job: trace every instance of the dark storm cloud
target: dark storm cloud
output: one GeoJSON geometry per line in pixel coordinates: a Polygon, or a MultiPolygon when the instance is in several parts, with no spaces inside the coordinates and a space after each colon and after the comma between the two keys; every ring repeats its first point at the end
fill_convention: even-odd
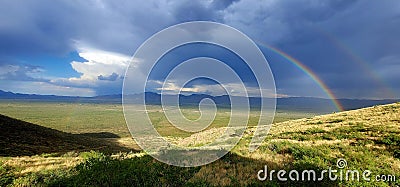
{"type": "Polygon", "coordinates": [[[74,41],[79,41],[89,45],[98,47],[102,49],[131,55],[142,42],[156,32],[168,26],[185,21],[202,20],[206,20],[223,21],[221,15],[217,9],[223,9],[230,5],[233,1],[217,1],[210,3],[203,1],[148,1],[144,2],[130,1],[103,1],[99,0],[77,1],[62,0],[58,1],[47,0],[31,1],[18,1],[7,0],[0,3],[0,13],[0,55],[22,55],[43,53],[47,54],[60,53],[67,53],[74,49],[74,41]]]}
{"type": "Polygon", "coordinates": [[[217,10],[221,10],[225,9],[232,4],[239,1],[240,0],[213,0],[210,6],[217,10]]]}
{"type": "Polygon", "coordinates": [[[194,21],[195,20],[214,21],[219,20],[217,13],[215,10],[211,9],[211,7],[205,7],[202,3],[201,1],[193,1],[185,3],[181,3],[180,1],[175,1],[177,2],[173,10],[173,14],[176,19],[180,22],[194,21]]]}
{"type": "MultiPolygon", "coordinates": [[[[373,2],[368,1],[273,1],[257,6],[244,6],[246,1],[240,1],[226,9],[225,22],[242,30],[253,38],[277,47],[303,63],[313,71],[338,95],[342,97],[380,97],[373,90],[385,90],[385,82],[390,83],[394,79],[380,75],[377,69],[385,69],[383,64],[379,64],[380,59],[398,54],[400,46],[399,39],[400,26],[399,22],[400,8],[400,2],[396,1],[373,2]]],[[[284,85],[293,85],[293,77],[301,78],[305,75],[290,71],[293,65],[283,63],[278,57],[269,59],[276,77],[277,85],[281,85],[283,89],[290,89],[284,85]]],[[[400,86],[392,83],[391,88],[400,86]]],[[[394,97],[389,94],[381,97],[394,97]]],[[[398,92],[393,95],[399,97],[398,92]]],[[[397,66],[395,71],[400,71],[397,66]]]]}
{"type": "Polygon", "coordinates": [[[0,11],[2,14],[0,16],[0,47],[1,55],[21,55],[43,53],[67,53],[74,49],[74,41],[77,40],[106,50],[115,51],[126,53],[132,53],[142,40],[165,26],[169,22],[163,23],[168,18],[162,13],[159,14],[150,12],[157,6],[151,4],[132,2],[119,2],[109,1],[105,2],[93,0],[83,1],[72,1],[66,0],[54,1],[50,0],[28,1],[15,1],[7,0],[1,2],[0,11]]]}
{"type": "Polygon", "coordinates": [[[176,22],[180,22],[195,21],[212,21],[223,22],[223,15],[221,11],[227,8],[233,3],[239,0],[214,0],[210,3],[206,1],[194,1],[186,0],[184,1],[176,1],[170,4],[171,8],[171,12],[176,22]]]}
{"type": "Polygon", "coordinates": [[[118,74],[114,72],[113,74],[112,72],[112,74],[108,76],[100,75],[98,76],[98,80],[100,80],[113,81],[118,80],[116,79],[120,76],[118,74]]]}
{"type": "Polygon", "coordinates": [[[73,7],[67,6],[66,2],[60,1],[2,1],[0,8],[1,13],[0,36],[1,41],[0,46],[0,55],[22,55],[40,53],[58,53],[67,52],[71,49],[70,42],[72,36],[74,36],[75,26],[73,16],[67,16],[76,14],[73,7]]]}
{"type": "MultiPolygon", "coordinates": [[[[131,56],[140,44],[153,34],[166,27],[186,21],[203,20],[222,22],[239,29],[256,41],[260,41],[278,48],[300,61],[313,71],[340,97],[391,97],[384,94],[367,90],[383,90],[384,84],[391,86],[396,97],[400,97],[398,81],[400,69],[399,65],[400,34],[400,1],[393,0],[383,1],[355,1],[343,0],[321,1],[310,0],[296,1],[225,0],[203,1],[176,1],[162,0],[138,1],[62,0],[58,1],[46,0],[32,1],[6,0],[0,2],[0,58],[7,61],[0,61],[0,65],[18,62],[18,56],[48,54],[52,55],[63,54],[76,50],[76,45],[83,45],[107,51],[111,51],[131,56]]],[[[313,90],[315,86],[310,83],[297,81],[307,79],[307,75],[272,51],[263,48],[274,73],[279,90],[290,95],[299,95],[296,89],[313,90]]],[[[102,93],[112,87],[118,93],[120,89],[120,83],[116,85],[96,86],[95,89],[102,93]]],[[[112,80],[116,76],[99,74],[98,80],[112,80]]]]}

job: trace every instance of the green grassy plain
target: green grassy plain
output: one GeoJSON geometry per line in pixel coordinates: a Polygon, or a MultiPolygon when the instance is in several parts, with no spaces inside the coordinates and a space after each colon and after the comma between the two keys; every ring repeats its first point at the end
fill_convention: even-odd
{"type": "Polygon", "coordinates": [[[66,103],[44,102],[23,102],[3,100],[4,101],[0,101],[0,108],[1,114],[17,119],[40,125],[46,127],[66,132],[77,134],[83,133],[106,132],[110,132],[122,137],[128,137],[130,135],[125,122],[121,106],[116,104],[103,104],[81,103],[66,103]]]}
{"type": "MultiPolygon", "coordinates": [[[[101,152],[71,152],[61,155],[45,154],[33,156],[7,157],[0,157],[0,186],[147,186],[151,185],[162,186],[400,186],[400,103],[386,105],[376,106],[358,110],[314,116],[318,113],[308,113],[285,111],[277,111],[275,122],[270,131],[267,138],[255,152],[248,152],[248,146],[254,132],[254,128],[248,128],[238,145],[228,154],[222,158],[208,165],[192,168],[183,168],[166,165],[155,160],[144,153],[132,153],[124,152],[108,155],[101,152]],[[283,169],[287,171],[295,169],[299,171],[312,169],[318,172],[331,168],[346,172],[348,170],[371,170],[371,181],[353,181],[341,180],[331,181],[326,177],[321,181],[278,181],[275,174],[274,180],[259,181],[256,173],[266,165],[270,171],[283,169]],[[375,181],[375,175],[395,176],[395,180],[387,181],[375,181]],[[337,168],[336,161],[340,158],[347,160],[347,165],[344,169],[337,168]]],[[[0,103],[0,113],[15,118],[63,131],[77,134],[107,132],[118,135],[122,145],[132,141],[124,121],[121,106],[108,104],[42,103],[4,102],[0,103]]],[[[183,145],[202,145],[206,139],[223,131],[222,126],[229,116],[225,111],[219,111],[215,123],[212,127],[202,132],[194,134],[183,133],[172,129],[158,108],[154,107],[150,113],[158,129],[164,133],[172,136],[171,140],[183,145]]],[[[199,113],[194,109],[187,108],[182,112],[191,120],[199,117],[199,113]]],[[[257,113],[251,113],[250,125],[254,125],[257,120],[257,113]]]]}
{"type": "MultiPolygon", "coordinates": [[[[0,100],[0,113],[7,116],[61,131],[75,134],[88,133],[94,133],[105,132],[112,133],[121,137],[131,137],[123,115],[123,110],[121,104],[107,104],[85,103],[67,103],[45,102],[29,102],[5,100],[0,100]]],[[[164,135],[186,137],[192,134],[177,130],[166,119],[159,106],[149,106],[149,115],[156,128],[164,135]]],[[[320,113],[317,112],[285,111],[277,110],[274,120],[275,123],[294,119],[316,116],[320,113]]],[[[230,116],[227,109],[221,109],[217,114],[216,118],[210,128],[227,126],[230,116]]],[[[197,119],[200,115],[197,108],[183,108],[183,114],[189,119],[197,119]]],[[[252,111],[250,117],[249,126],[257,125],[258,117],[258,112],[252,111]]]]}

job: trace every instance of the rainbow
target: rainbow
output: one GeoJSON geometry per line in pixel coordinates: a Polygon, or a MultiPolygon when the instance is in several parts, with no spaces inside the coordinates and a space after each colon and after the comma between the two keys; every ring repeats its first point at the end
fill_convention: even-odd
{"type": "Polygon", "coordinates": [[[335,106],[339,111],[343,111],[344,109],[343,107],[335,96],[334,94],[322,80],[308,67],[306,66],[298,60],[292,57],[288,54],[276,48],[258,41],[257,40],[257,44],[270,50],[278,54],[294,65],[314,80],[322,89],[332,101],[335,106]]]}
{"type": "Polygon", "coordinates": [[[338,49],[339,49],[345,54],[354,62],[358,64],[361,69],[371,77],[375,84],[379,85],[390,98],[395,98],[395,94],[385,82],[373,69],[369,64],[368,62],[367,62],[359,56],[355,54],[352,50],[341,41],[337,39],[331,34],[319,28],[314,28],[314,30],[320,34],[320,35],[325,37],[326,39],[330,41],[330,43],[338,49]]]}

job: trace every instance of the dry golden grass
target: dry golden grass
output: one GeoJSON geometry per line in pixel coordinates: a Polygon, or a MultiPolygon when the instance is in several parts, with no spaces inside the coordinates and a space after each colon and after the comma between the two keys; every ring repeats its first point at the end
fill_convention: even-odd
{"type": "MultiPolygon", "coordinates": [[[[389,105],[375,106],[361,109],[342,112],[300,119],[277,123],[272,126],[269,132],[269,135],[278,135],[282,133],[295,132],[303,132],[309,129],[318,128],[327,131],[342,127],[351,127],[352,124],[362,123],[366,128],[371,127],[375,127],[386,126],[384,127],[400,131],[400,103],[387,104],[389,105]]],[[[194,145],[207,143],[202,141],[211,139],[210,137],[216,138],[215,136],[221,135],[227,128],[213,128],[200,133],[198,133],[186,138],[182,138],[176,141],[183,145],[194,145]]],[[[337,140],[331,141],[323,140],[321,141],[313,141],[312,145],[319,144],[345,143],[349,144],[352,140],[337,140]]],[[[251,135],[255,131],[255,127],[250,127],[245,134],[251,135]]],[[[289,139],[288,141],[305,144],[308,141],[298,141],[289,139]]],[[[280,141],[280,138],[273,138],[273,141],[280,141]]]]}
{"type": "MultiPolygon", "coordinates": [[[[351,131],[361,134],[365,140],[377,140],[387,135],[388,132],[400,133],[400,103],[388,104],[390,105],[377,106],[356,110],[342,112],[302,119],[288,121],[275,124],[271,128],[268,136],[261,146],[267,147],[280,142],[292,144],[311,149],[321,147],[341,147],[348,148],[348,153],[335,149],[330,150],[327,157],[332,158],[342,158],[351,155],[362,159],[364,153],[358,150],[354,150],[352,146],[360,139],[356,138],[347,138],[327,140],[323,139],[299,140],[280,136],[286,133],[293,133],[293,135],[302,134],[316,129],[322,132],[334,132],[334,130],[343,129],[347,128],[351,131]],[[376,129],[376,132],[363,131],[366,129],[376,129]],[[361,129],[354,128],[354,126],[362,124],[361,129]],[[383,127],[384,131],[380,131],[383,127]]],[[[248,128],[242,141],[231,151],[240,157],[252,160],[248,162],[244,161],[234,162],[219,160],[212,164],[202,167],[200,171],[194,176],[192,180],[199,180],[206,181],[212,185],[224,186],[231,185],[248,185],[250,181],[257,181],[255,173],[266,164],[272,168],[284,168],[291,164],[295,159],[291,154],[285,153],[275,153],[269,150],[259,149],[251,153],[248,150],[249,136],[254,132],[255,128],[248,128]]],[[[385,145],[373,143],[365,144],[366,150],[376,152],[379,157],[373,158],[377,165],[381,164],[381,167],[389,163],[391,171],[395,174],[400,174],[400,159],[394,157],[386,154],[379,155],[380,151],[387,149],[385,145]]],[[[207,140],[212,135],[220,135],[226,128],[220,128],[218,134],[218,129],[212,129],[178,141],[185,145],[191,145],[204,143],[198,137],[208,137],[207,140]]],[[[311,133],[307,135],[313,137],[317,135],[311,133]]],[[[377,184],[368,184],[372,186],[377,184]]]]}
{"type": "Polygon", "coordinates": [[[70,169],[78,164],[83,161],[83,158],[74,153],[69,153],[64,156],[60,157],[54,157],[34,156],[11,157],[5,158],[1,158],[0,161],[4,164],[16,168],[15,173],[18,176],[22,176],[29,173],[33,173],[47,171],[63,169],[70,169]]]}

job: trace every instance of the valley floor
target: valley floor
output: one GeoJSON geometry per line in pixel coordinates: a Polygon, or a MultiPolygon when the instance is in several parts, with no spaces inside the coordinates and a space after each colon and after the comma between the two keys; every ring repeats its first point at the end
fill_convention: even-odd
{"type": "MultiPolygon", "coordinates": [[[[149,185],[179,186],[183,185],[194,186],[220,185],[225,186],[239,185],[318,186],[400,186],[400,103],[384,105],[343,112],[291,120],[275,123],[270,130],[266,139],[255,152],[248,152],[248,146],[254,132],[254,127],[248,128],[238,145],[229,153],[215,162],[204,166],[192,168],[183,168],[171,166],[156,161],[149,156],[141,152],[117,150],[106,153],[102,151],[70,151],[62,153],[46,153],[29,156],[4,156],[0,158],[0,186],[12,185],[19,186],[39,185],[52,186],[72,186],[77,185],[100,186],[126,186],[149,185]],[[301,180],[297,181],[279,181],[276,174],[272,175],[273,179],[259,180],[257,174],[266,167],[269,171],[276,170],[295,171],[314,170],[318,174],[330,168],[339,172],[356,171],[362,173],[367,170],[371,172],[369,182],[361,177],[357,180],[349,180],[345,178],[331,180],[326,176],[320,181],[301,180]],[[342,167],[338,167],[338,161],[347,164],[342,167]]],[[[131,138],[118,125],[109,129],[112,134],[102,134],[97,131],[85,131],[86,135],[97,140],[111,141],[117,145],[133,150],[137,150],[131,138]]],[[[203,132],[195,134],[178,134],[169,139],[183,145],[203,145],[205,140],[219,135],[225,129],[215,126],[203,132]]],[[[83,115],[86,106],[79,105],[74,109],[68,110],[72,107],[64,107],[68,112],[75,112],[79,119],[102,119],[102,115],[108,116],[108,112],[103,112],[104,107],[91,111],[89,116],[83,115]]],[[[25,115],[24,120],[34,123],[41,110],[37,110],[37,114],[25,115]]],[[[107,129],[107,122],[119,121],[115,119],[108,119],[92,129],[101,128],[107,129]]],[[[108,106],[106,111],[119,115],[119,106],[108,106]]],[[[22,106],[13,106],[7,109],[8,114],[16,114],[22,106]],[[19,108],[13,112],[12,107],[19,108]]],[[[70,133],[74,133],[76,129],[71,126],[65,128],[55,128],[70,133]]],[[[61,113],[54,112],[48,119],[62,118],[61,113]]],[[[46,127],[56,127],[56,122],[47,122],[46,127]]],[[[77,120],[69,118],[71,124],[78,124],[77,120]]],[[[84,124],[83,130],[90,124],[84,124]]]]}

